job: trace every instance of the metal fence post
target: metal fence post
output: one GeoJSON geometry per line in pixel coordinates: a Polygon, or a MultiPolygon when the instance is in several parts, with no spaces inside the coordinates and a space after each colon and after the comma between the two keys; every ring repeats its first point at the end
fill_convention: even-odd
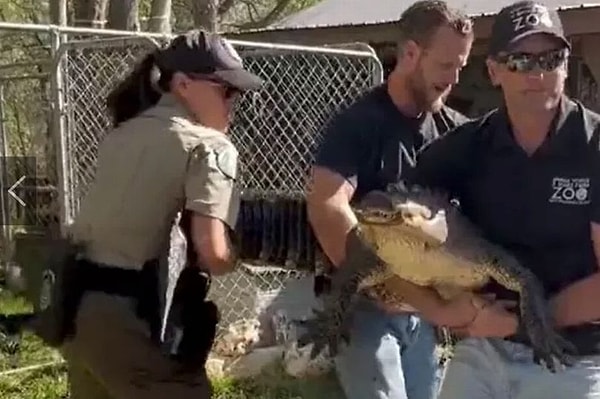
{"type": "Polygon", "coordinates": [[[50,32],[51,38],[51,53],[53,61],[51,80],[52,116],[52,137],[55,143],[56,161],[56,175],[58,179],[59,213],[59,220],[61,234],[65,236],[71,217],[69,179],[70,170],[67,160],[67,151],[68,145],[66,132],[63,115],[63,77],[62,73],[63,65],[63,55],[60,51],[62,35],[57,29],[50,32]]]}
{"type": "Polygon", "coordinates": [[[3,81],[0,85],[0,151],[1,163],[0,167],[2,172],[0,174],[1,183],[0,198],[2,209],[2,245],[4,249],[2,256],[0,260],[6,273],[10,260],[10,256],[11,252],[8,247],[11,245],[10,216],[10,209],[7,188],[8,190],[8,175],[6,158],[8,154],[8,148],[6,131],[5,126],[5,114],[4,109],[5,105],[4,92],[5,84],[3,81]]]}

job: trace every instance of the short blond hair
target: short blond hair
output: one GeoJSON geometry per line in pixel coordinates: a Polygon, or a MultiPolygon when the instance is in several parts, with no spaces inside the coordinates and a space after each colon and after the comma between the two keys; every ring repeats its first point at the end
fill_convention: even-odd
{"type": "Polygon", "coordinates": [[[473,22],[467,15],[456,9],[450,8],[446,2],[441,0],[420,0],[413,4],[403,12],[399,21],[400,30],[399,35],[398,44],[400,48],[408,41],[413,41],[422,47],[428,47],[434,34],[440,27],[445,26],[449,27],[461,35],[473,35],[473,22]]]}

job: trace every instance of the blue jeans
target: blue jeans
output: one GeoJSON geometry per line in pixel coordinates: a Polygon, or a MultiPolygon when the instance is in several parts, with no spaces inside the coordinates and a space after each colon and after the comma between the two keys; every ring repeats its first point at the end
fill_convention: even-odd
{"type": "Polygon", "coordinates": [[[470,338],[459,342],[455,348],[453,357],[448,364],[445,377],[440,390],[440,399],[551,399],[585,399],[600,398],[600,356],[588,356],[579,358],[576,364],[554,374],[532,361],[533,357],[532,350],[524,345],[497,339],[470,338]]]}
{"type": "Polygon", "coordinates": [[[432,399],[436,397],[441,373],[436,352],[436,337],[434,328],[414,314],[409,313],[389,314],[378,308],[372,303],[364,300],[355,311],[349,346],[342,346],[340,353],[335,361],[339,381],[348,399],[432,399]]]}

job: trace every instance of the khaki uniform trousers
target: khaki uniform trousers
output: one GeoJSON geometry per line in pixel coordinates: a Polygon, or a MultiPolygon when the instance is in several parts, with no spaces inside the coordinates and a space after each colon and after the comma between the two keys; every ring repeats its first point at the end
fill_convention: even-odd
{"type": "Polygon", "coordinates": [[[62,352],[69,365],[70,399],[77,399],[192,399],[210,399],[212,392],[210,382],[204,372],[193,376],[177,373],[178,365],[164,356],[156,346],[150,341],[148,329],[145,323],[136,317],[133,301],[128,298],[108,295],[103,293],[93,292],[84,294],[76,320],[77,334],[63,345],[62,352]]]}

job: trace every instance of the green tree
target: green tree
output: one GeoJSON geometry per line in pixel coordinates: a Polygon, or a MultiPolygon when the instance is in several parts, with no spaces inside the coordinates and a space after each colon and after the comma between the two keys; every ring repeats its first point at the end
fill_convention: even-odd
{"type": "Polygon", "coordinates": [[[224,31],[260,28],[267,26],[288,15],[315,4],[318,0],[71,0],[73,4],[72,24],[78,26],[108,27],[116,29],[138,30],[139,29],[158,32],[182,31],[195,27],[201,27],[213,31],[224,31]]]}

